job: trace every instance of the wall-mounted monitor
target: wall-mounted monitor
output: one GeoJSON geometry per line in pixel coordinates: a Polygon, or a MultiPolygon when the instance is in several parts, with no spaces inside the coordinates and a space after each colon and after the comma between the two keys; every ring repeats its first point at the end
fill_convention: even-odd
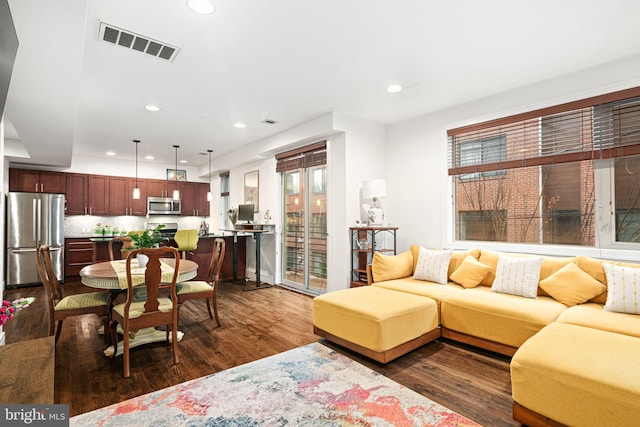
{"type": "Polygon", "coordinates": [[[238,206],[238,221],[246,221],[250,223],[254,220],[254,204],[244,204],[238,206]]]}

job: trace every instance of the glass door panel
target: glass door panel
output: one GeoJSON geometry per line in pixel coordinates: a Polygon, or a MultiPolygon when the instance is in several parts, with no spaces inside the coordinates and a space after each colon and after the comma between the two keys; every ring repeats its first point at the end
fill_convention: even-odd
{"type": "Polygon", "coordinates": [[[283,260],[283,281],[285,285],[314,294],[319,294],[326,291],[327,266],[327,251],[326,166],[304,168],[283,172],[284,217],[283,260]]]}

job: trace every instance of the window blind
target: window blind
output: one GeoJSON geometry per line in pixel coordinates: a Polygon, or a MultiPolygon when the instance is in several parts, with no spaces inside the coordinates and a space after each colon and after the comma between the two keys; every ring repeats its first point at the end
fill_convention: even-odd
{"type": "Polygon", "coordinates": [[[281,172],[310,167],[324,165],[326,164],[326,140],[303,147],[278,154],[275,157],[277,161],[276,168],[276,172],[281,172]]]}
{"type": "Polygon", "coordinates": [[[582,161],[586,160],[615,158],[640,154],[640,87],[552,107],[448,131],[449,145],[449,175],[476,174],[484,172],[582,161]],[[470,146],[482,147],[475,150],[476,154],[470,160],[469,151],[470,146]],[[505,141],[502,145],[496,141],[505,141]]]}

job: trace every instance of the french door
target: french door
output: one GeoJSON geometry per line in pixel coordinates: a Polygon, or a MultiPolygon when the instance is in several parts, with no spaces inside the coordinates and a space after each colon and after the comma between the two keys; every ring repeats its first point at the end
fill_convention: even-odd
{"type": "Polygon", "coordinates": [[[282,172],[283,198],[283,218],[282,261],[283,283],[287,286],[312,294],[320,294],[326,292],[327,284],[327,204],[326,165],[320,166],[302,167],[282,172]]]}

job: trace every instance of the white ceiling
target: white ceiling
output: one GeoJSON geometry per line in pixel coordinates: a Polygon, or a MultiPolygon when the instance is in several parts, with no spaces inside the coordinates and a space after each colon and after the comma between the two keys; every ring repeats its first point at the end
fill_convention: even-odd
{"type": "Polygon", "coordinates": [[[20,44],[4,115],[13,127],[6,134],[23,142],[31,158],[11,160],[37,165],[68,167],[74,154],[102,157],[111,149],[121,158],[133,159],[135,149],[131,139],[141,139],[140,155],[153,154],[158,162],[173,164],[175,154],[172,144],[180,145],[179,157],[194,165],[207,164],[206,149],[214,149],[213,158],[332,111],[388,124],[530,84],[640,54],[640,3],[636,0],[540,0],[533,2],[506,0],[464,0],[452,1],[394,0],[214,0],[216,13],[204,16],[191,12],[183,0],[9,0],[20,44]],[[180,47],[173,63],[98,40],[100,21],[180,47]],[[405,86],[402,92],[391,94],[384,89],[393,82],[405,86]],[[154,114],[142,108],[147,104],[157,104],[162,110],[154,114]],[[236,122],[247,123],[244,129],[233,128],[236,122]],[[275,125],[261,123],[266,119],[278,121],[275,125]]]}

